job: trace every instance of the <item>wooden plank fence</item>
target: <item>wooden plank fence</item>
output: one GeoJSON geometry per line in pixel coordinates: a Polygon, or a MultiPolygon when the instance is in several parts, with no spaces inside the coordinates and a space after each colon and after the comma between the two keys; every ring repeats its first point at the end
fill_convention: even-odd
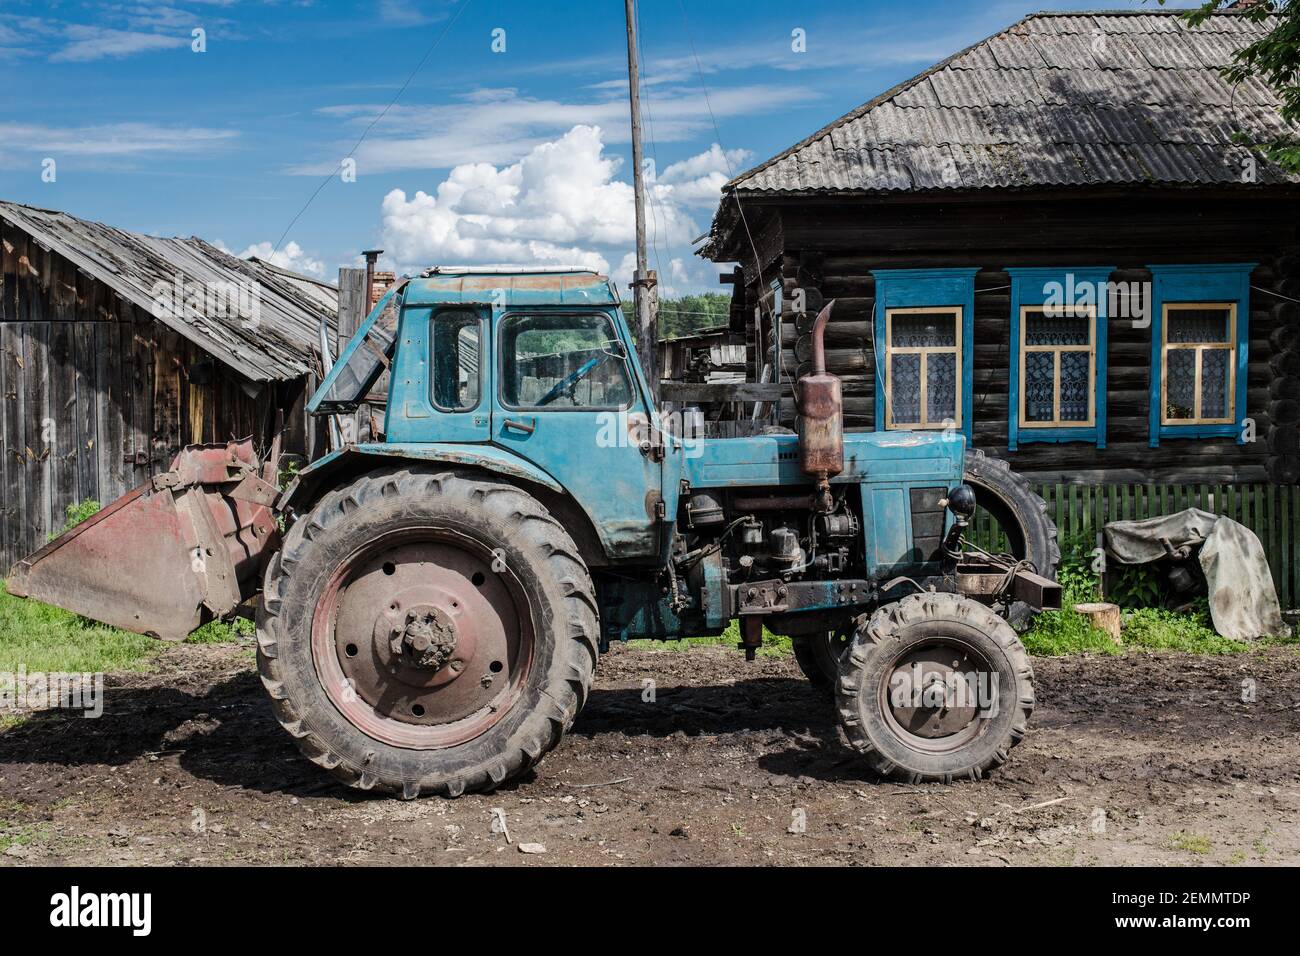
{"type": "MultiPolygon", "coordinates": [[[[1093,541],[1106,523],[1119,520],[1137,520],[1195,508],[1230,517],[1251,529],[1261,539],[1283,610],[1300,606],[1300,486],[1273,484],[1224,485],[1148,485],[1116,484],[1095,486],[1056,484],[1036,484],[1035,491],[1044,499],[1063,543],[1083,537],[1093,541]]],[[[1006,541],[997,525],[982,509],[974,518],[974,542],[990,550],[1006,550],[1006,541]]]]}

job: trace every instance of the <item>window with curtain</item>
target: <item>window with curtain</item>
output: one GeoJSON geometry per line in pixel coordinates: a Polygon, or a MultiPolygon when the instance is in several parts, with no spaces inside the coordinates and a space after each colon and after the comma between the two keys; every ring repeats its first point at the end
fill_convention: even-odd
{"type": "Polygon", "coordinates": [[[1157,448],[1163,439],[1231,438],[1239,444],[1249,441],[1245,424],[1248,414],[1247,372],[1249,359],[1250,276],[1257,263],[1156,264],[1148,266],[1152,276],[1149,405],[1149,445],[1157,448]]]}
{"type": "Polygon", "coordinates": [[[1021,428],[1072,427],[1088,427],[1094,423],[1096,351],[1096,309],[1091,307],[1069,306],[1056,307],[1026,306],[1021,309],[1020,376],[1021,380],[1019,422],[1021,428]]]}
{"type": "Polygon", "coordinates": [[[961,393],[962,309],[958,307],[940,308],[892,308],[886,311],[886,378],[887,428],[902,429],[962,427],[961,393]]]}
{"type": "Polygon", "coordinates": [[[1162,424],[1222,424],[1235,422],[1234,382],[1236,307],[1233,303],[1166,303],[1163,308],[1163,369],[1162,424]]]}

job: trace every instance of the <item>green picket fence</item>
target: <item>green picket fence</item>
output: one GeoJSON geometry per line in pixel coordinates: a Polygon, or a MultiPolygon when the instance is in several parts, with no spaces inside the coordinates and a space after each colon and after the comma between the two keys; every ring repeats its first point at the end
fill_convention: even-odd
{"type": "MultiPolygon", "coordinates": [[[[1268,484],[1234,485],[1150,485],[1116,484],[1096,486],[1056,484],[1035,485],[1035,490],[1047,502],[1048,512],[1056,523],[1062,542],[1084,535],[1092,541],[1105,524],[1112,521],[1142,519],[1177,512],[1191,507],[1228,516],[1251,529],[1262,542],[1283,609],[1300,607],[1300,486],[1268,484]]],[[[994,521],[981,509],[973,521],[974,542],[990,550],[1006,550],[1006,540],[994,521]]]]}

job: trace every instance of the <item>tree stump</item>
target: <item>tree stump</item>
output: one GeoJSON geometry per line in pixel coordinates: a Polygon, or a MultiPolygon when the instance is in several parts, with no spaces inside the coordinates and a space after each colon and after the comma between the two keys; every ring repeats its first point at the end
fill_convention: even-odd
{"type": "Polygon", "coordinates": [[[1111,603],[1095,602],[1097,603],[1082,603],[1074,605],[1074,611],[1088,618],[1092,626],[1106,633],[1118,644],[1121,640],[1121,612],[1119,606],[1111,603]]]}

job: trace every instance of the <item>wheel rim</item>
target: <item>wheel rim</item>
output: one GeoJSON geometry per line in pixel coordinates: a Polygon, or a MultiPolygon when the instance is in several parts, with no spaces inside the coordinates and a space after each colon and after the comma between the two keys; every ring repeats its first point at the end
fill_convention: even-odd
{"type": "Polygon", "coordinates": [[[877,701],[891,729],[913,749],[934,754],[948,753],[964,747],[980,735],[998,707],[998,678],[996,669],[976,647],[957,636],[940,636],[909,645],[901,650],[883,673],[877,701]]]}
{"type": "Polygon", "coordinates": [[[498,556],[482,543],[449,529],[423,528],[384,535],[339,563],[321,595],[313,616],[312,651],[317,673],[332,703],[348,721],[376,740],[408,749],[434,749],[455,746],[480,736],[504,717],[518,698],[533,657],[535,641],[530,606],[521,584],[498,556]]]}

